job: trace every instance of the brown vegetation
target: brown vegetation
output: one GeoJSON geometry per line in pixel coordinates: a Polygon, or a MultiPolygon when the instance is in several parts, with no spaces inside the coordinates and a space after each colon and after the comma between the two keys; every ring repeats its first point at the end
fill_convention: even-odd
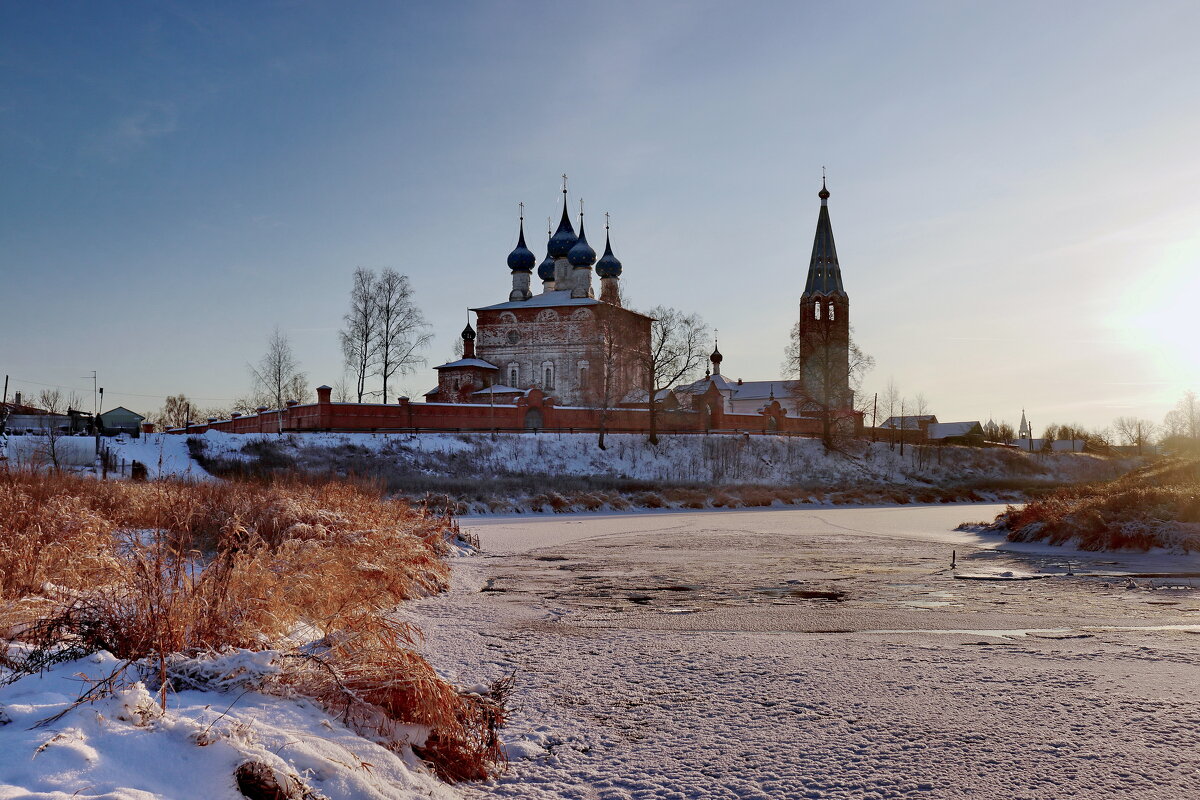
{"type": "Polygon", "coordinates": [[[1200,550],[1200,461],[1192,459],[1164,459],[1109,482],[1063,488],[1018,508],[1011,507],[995,521],[994,529],[1007,529],[1010,541],[1045,541],[1055,545],[1075,541],[1084,550],[1148,549],[1155,546],[1187,551],[1200,550]]]}
{"type": "Polygon", "coordinates": [[[277,650],[288,665],[278,684],[317,700],[357,730],[394,745],[402,744],[388,733],[402,725],[422,725],[432,732],[421,751],[442,777],[452,779],[483,778],[502,760],[494,731],[504,718],[499,698],[464,694],[440,678],[412,647],[418,632],[389,614],[400,602],[445,589],[449,572],[443,558],[452,524],[385,497],[377,489],[344,481],[111,483],[50,473],[0,471],[0,637],[25,644],[0,656],[10,678],[105,649],[157,680],[165,705],[172,663],[233,648],[277,650]],[[289,638],[306,629],[302,650],[289,638]]]}

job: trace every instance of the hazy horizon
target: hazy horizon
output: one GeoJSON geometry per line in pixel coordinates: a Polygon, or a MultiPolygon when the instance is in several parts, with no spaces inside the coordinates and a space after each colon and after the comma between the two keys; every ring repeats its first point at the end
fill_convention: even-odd
{"type": "Polygon", "coordinates": [[[587,199],[589,240],[602,249],[603,212],[611,211],[613,247],[624,264],[623,283],[636,308],[665,305],[700,314],[720,335],[726,376],[753,380],[777,377],[807,271],[823,165],[828,169],[832,222],[857,341],[877,362],[861,391],[881,391],[890,376],[909,397],[921,392],[942,421],[970,419],[1072,423],[1101,428],[1130,413],[1158,422],[1185,390],[1200,390],[1200,228],[1200,50],[1194,43],[1200,8],[1185,2],[965,5],[948,2],[855,5],[682,3],[422,5],[287,3],[254,5],[133,2],[116,6],[77,3],[13,4],[0,9],[1,258],[6,302],[0,321],[11,394],[57,384],[90,394],[95,369],[106,401],[145,413],[180,391],[203,405],[225,405],[250,389],[246,363],[258,360],[275,325],[287,332],[313,387],[343,374],[337,338],[355,267],[394,268],[410,276],[435,336],[426,368],[397,384],[416,399],[437,383],[432,367],[449,359],[468,308],[504,301],[512,284],[504,260],[516,241],[518,201],[526,203],[526,238],[540,261],[545,252],[544,219],[559,214],[559,174],[570,174],[571,200],[587,199]]]}

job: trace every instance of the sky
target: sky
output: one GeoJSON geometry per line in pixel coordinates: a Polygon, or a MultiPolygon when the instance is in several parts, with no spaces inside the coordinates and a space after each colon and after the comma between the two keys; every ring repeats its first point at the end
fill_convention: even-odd
{"type": "Polygon", "coordinates": [[[344,374],[337,339],[356,266],[407,273],[435,336],[425,368],[400,380],[400,391],[416,398],[432,388],[471,307],[505,301],[512,282],[505,261],[516,240],[518,203],[525,202],[531,248],[544,257],[543,219],[560,214],[560,173],[569,174],[572,201],[584,197],[593,243],[608,210],[624,286],[635,308],[665,305],[700,314],[719,334],[727,377],[777,378],[804,284],[826,167],[832,219],[856,340],[877,362],[861,388],[869,396],[893,380],[907,397],[923,394],[938,419],[1053,422],[1102,427],[1127,414],[1159,421],[1185,390],[1200,390],[1200,8],[1195,2],[778,2],[130,3],[4,3],[0,8],[0,363],[13,390],[78,389],[90,408],[93,369],[106,400],[145,413],[180,391],[205,406],[224,406],[250,389],[248,364],[260,358],[275,325],[287,334],[312,385],[335,382],[344,374]]]}

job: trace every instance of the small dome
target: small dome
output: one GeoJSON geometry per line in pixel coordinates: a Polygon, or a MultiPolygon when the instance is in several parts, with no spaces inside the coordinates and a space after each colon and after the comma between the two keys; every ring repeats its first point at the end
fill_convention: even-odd
{"type": "Polygon", "coordinates": [[[548,253],[552,258],[565,258],[577,240],[574,230],[569,218],[564,199],[564,207],[561,221],[557,230],[550,239],[548,245],[548,253]]]}
{"type": "Polygon", "coordinates": [[[591,267],[596,261],[596,254],[594,250],[587,241],[584,229],[582,214],[580,232],[575,244],[571,248],[568,253],[568,260],[573,267],[591,267]]]}
{"type": "Polygon", "coordinates": [[[543,281],[553,281],[555,278],[555,266],[554,259],[548,252],[545,258],[538,267],[537,272],[539,279],[543,281]]]}
{"type": "Polygon", "coordinates": [[[534,254],[526,245],[523,232],[523,219],[520,228],[519,240],[517,246],[508,256],[507,263],[511,271],[516,272],[532,272],[536,263],[536,258],[534,254]]]}
{"type": "Polygon", "coordinates": [[[603,255],[596,264],[596,272],[599,277],[604,278],[612,278],[619,277],[622,272],[622,264],[620,260],[616,258],[612,251],[610,238],[606,233],[606,247],[603,255]]]}
{"type": "Polygon", "coordinates": [[[719,365],[723,360],[723,356],[720,352],[716,345],[714,345],[714,350],[710,357],[710,361],[715,365],[719,365]]]}
{"type": "Polygon", "coordinates": [[[829,198],[830,194],[826,187],[826,186],[824,177],[822,183],[822,188],[818,195],[820,199],[825,200],[829,198]]]}
{"type": "Polygon", "coordinates": [[[476,339],[476,333],[469,322],[460,335],[464,341],[470,341],[476,339]]]}

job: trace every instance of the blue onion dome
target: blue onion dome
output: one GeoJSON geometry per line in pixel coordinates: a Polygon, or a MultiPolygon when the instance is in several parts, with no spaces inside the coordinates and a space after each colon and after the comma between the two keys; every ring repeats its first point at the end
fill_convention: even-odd
{"type": "Polygon", "coordinates": [[[555,278],[555,263],[553,258],[548,252],[545,258],[538,267],[537,272],[539,279],[543,281],[553,281],[555,278]]]}
{"type": "Polygon", "coordinates": [[[583,218],[581,213],[580,220],[580,231],[576,242],[568,252],[568,260],[573,267],[591,267],[596,261],[596,254],[594,250],[587,241],[584,229],[583,218]]]}
{"type": "Polygon", "coordinates": [[[462,332],[461,337],[464,341],[468,341],[476,339],[476,333],[469,322],[462,332]]]}
{"type": "Polygon", "coordinates": [[[826,186],[825,178],[823,176],[822,184],[822,188],[818,195],[820,199],[825,200],[829,198],[830,194],[826,186]]]}
{"type": "Polygon", "coordinates": [[[550,239],[548,245],[549,256],[556,258],[566,257],[577,240],[575,233],[568,214],[564,195],[564,207],[561,221],[557,230],[550,239]]]}
{"type": "Polygon", "coordinates": [[[611,241],[609,236],[606,232],[606,247],[603,255],[596,264],[595,270],[597,275],[602,278],[608,278],[619,277],[622,272],[622,263],[614,255],[611,248],[611,241]]]}
{"type": "Polygon", "coordinates": [[[514,272],[532,272],[536,263],[536,258],[534,254],[526,245],[523,230],[523,218],[520,225],[520,233],[518,243],[516,247],[509,255],[507,261],[508,267],[514,272]]]}

